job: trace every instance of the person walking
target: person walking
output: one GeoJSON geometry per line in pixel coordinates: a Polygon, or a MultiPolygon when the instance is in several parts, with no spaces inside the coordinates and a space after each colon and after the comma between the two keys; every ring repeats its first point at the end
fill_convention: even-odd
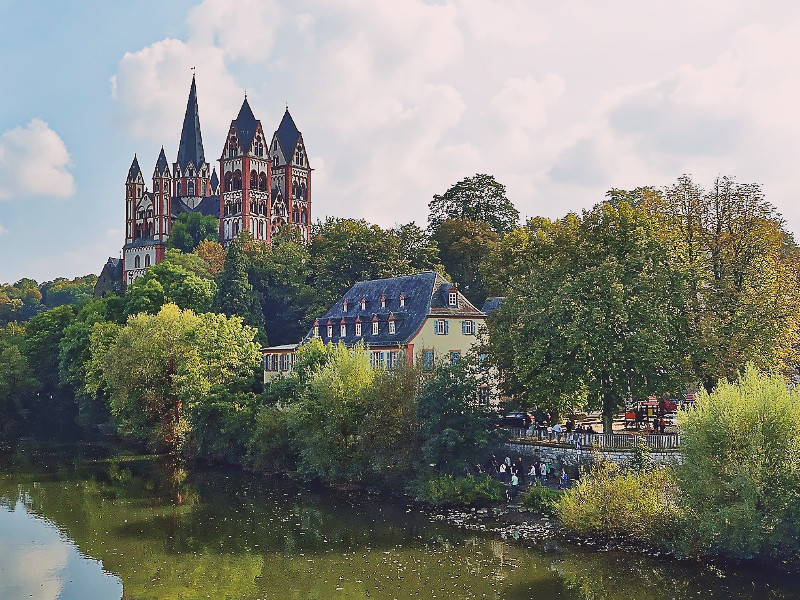
{"type": "Polygon", "coordinates": [[[537,466],[535,462],[533,462],[529,471],[528,474],[529,485],[532,486],[536,485],[537,479],[537,466]]]}
{"type": "Polygon", "coordinates": [[[553,432],[555,436],[558,443],[561,443],[562,436],[563,430],[562,426],[560,423],[556,423],[553,427],[553,432]]]}
{"type": "Polygon", "coordinates": [[[564,468],[562,471],[560,482],[559,489],[566,489],[568,485],[568,476],[564,468]]]}
{"type": "Polygon", "coordinates": [[[499,467],[499,474],[500,480],[503,484],[507,482],[507,468],[505,462],[502,462],[499,467]]]}
{"type": "Polygon", "coordinates": [[[541,462],[539,466],[539,472],[541,484],[545,487],[546,483],[547,468],[544,462],[541,462]]]}
{"type": "Polygon", "coordinates": [[[511,485],[509,489],[510,491],[510,500],[513,501],[516,497],[518,493],[519,489],[519,480],[515,472],[511,478],[511,485]]]}

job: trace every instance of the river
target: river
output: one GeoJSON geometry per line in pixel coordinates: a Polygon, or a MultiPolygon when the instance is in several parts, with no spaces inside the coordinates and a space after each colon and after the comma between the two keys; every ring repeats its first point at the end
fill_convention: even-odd
{"type": "Polygon", "coordinates": [[[602,553],[563,545],[550,551],[465,532],[431,518],[414,505],[308,491],[289,483],[234,470],[200,469],[189,472],[165,458],[118,454],[87,444],[46,450],[31,444],[0,458],[0,599],[84,600],[101,599],[377,599],[498,599],[673,600],[722,597],[727,600],[800,598],[800,585],[796,577],[732,570],[621,553],[602,553]]]}

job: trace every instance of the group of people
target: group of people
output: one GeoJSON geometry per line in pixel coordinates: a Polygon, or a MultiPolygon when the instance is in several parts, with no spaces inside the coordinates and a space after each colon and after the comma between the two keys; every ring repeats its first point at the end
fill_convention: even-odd
{"type": "MultiPolygon", "coordinates": [[[[538,436],[541,440],[544,436],[545,431],[547,441],[555,441],[559,443],[563,441],[568,442],[578,442],[580,434],[587,434],[596,433],[591,425],[585,426],[581,423],[576,424],[569,418],[563,425],[557,421],[553,423],[548,420],[544,420],[538,427],[542,434],[538,436]]],[[[536,435],[533,424],[527,434],[532,437],[536,435]]]]}
{"type": "MultiPolygon", "coordinates": [[[[513,460],[508,456],[501,460],[493,456],[487,468],[492,475],[496,475],[503,484],[507,485],[507,496],[509,501],[514,500],[519,492],[520,486],[525,485],[531,486],[539,484],[545,486],[551,471],[550,466],[542,461],[533,461],[528,470],[521,456],[513,460]]],[[[568,475],[563,468],[559,478],[559,489],[565,489],[568,484],[568,475]]]]}

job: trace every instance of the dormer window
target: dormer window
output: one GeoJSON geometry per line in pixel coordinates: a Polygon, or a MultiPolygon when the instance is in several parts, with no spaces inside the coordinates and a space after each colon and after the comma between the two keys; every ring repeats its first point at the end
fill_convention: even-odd
{"type": "Polygon", "coordinates": [[[356,322],[355,325],[355,335],[359,338],[362,334],[362,327],[360,322],[356,322]]]}
{"type": "Polygon", "coordinates": [[[327,330],[327,336],[328,338],[332,338],[333,336],[333,325],[329,324],[328,323],[327,330]]]}
{"type": "Polygon", "coordinates": [[[320,336],[319,331],[319,323],[316,321],[315,321],[313,329],[313,337],[317,338],[320,336]]]}
{"type": "Polygon", "coordinates": [[[388,322],[388,333],[391,334],[395,334],[395,321],[392,320],[388,322]]]}
{"type": "Polygon", "coordinates": [[[343,301],[342,308],[343,306],[343,312],[346,313],[348,309],[348,303],[346,299],[343,301]]]}
{"type": "Polygon", "coordinates": [[[400,307],[404,307],[405,305],[405,298],[403,294],[400,294],[399,299],[399,305],[400,307]]]}
{"type": "Polygon", "coordinates": [[[340,337],[345,337],[346,335],[346,324],[342,323],[340,326],[340,337]]]}
{"type": "Polygon", "coordinates": [[[381,307],[383,310],[386,306],[386,297],[382,295],[381,298],[381,307]]]}
{"type": "Polygon", "coordinates": [[[378,335],[379,331],[379,324],[377,320],[376,320],[372,322],[372,335],[378,335]]]}
{"type": "Polygon", "coordinates": [[[366,308],[366,302],[365,298],[362,297],[360,301],[360,308],[363,312],[366,308]]]}
{"type": "Polygon", "coordinates": [[[458,295],[456,291],[450,291],[448,294],[448,305],[451,307],[457,307],[458,303],[458,295]]]}

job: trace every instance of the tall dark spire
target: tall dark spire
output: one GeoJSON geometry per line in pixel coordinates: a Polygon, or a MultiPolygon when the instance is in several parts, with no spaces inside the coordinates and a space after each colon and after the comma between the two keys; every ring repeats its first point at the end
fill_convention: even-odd
{"type": "Polygon", "coordinates": [[[200,126],[195,79],[193,75],[180,141],[177,158],[177,162],[181,167],[185,167],[189,162],[193,162],[195,167],[199,169],[206,163],[205,159],[200,126]]]}
{"type": "Polygon", "coordinates": [[[141,174],[140,168],[136,154],[135,154],[130,168],[128,173],[127,182],[136,182],[137,176],[141,174]]]}
{"type": "Polygon", "coordinates": [[[259,123],[256,119],[248,102],[246,96],[236,119],[233,123],[243,149],[245,152],[249,152],[259,123]]]}
{"type": "Polygon", "coordinates": [[[289,112],[287,103],[286,111],[276,132],[277,138],[285,157],[287,161],[291,161],[296,147],[300,137],[300,133],[295,124],[289,112]]]}
{"type": "Polygon", "coordinates": [[[155,169],[158,174],[163,173],[168,167],[168,165],[163,146],[162,145],[160,153],[158,157],[155,169]]]}

